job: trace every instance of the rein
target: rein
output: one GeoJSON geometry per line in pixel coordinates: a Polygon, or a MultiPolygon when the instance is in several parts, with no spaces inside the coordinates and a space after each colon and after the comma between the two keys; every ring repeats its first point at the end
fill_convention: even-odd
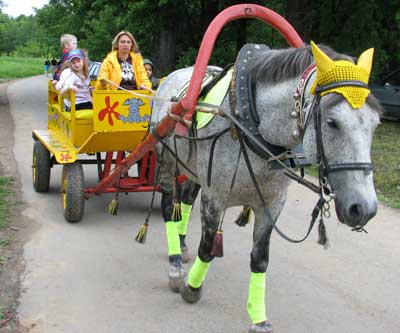
{"type": "Polygon", "coordinates": [[[254,173],[246,148],[243,138],[243,133],[238,129],[238,135],[241,147],[240,150],[243,154],[250,176],[256,189],[256,191],[263,206],[264,212],[271,224],[275,231],[284,239],[292,243],[300,243],[304,241],[309,235],[311,231],[320,212],[322,213],[324,205],[327,201],[321,196],[313,210],[312,215],[312,219],[310,223],[309,227],[304,237],[300,239],[296,240],[291,238],[281,231],[276,224],[272,216],[270,211],[267,206],[254,173]]]}
{"type": "Polygon", "coordinates": [[[114,86],[120,90],[122,90],[134,96],[139,97],[144,99],[161,101],[168,102],[172,101],[171,100],[170,98],[162,98],[154,96],[154,91],[152,89],[148,88],[144,89],[147,91],[148,91],[153,94],[152,96],[137,93],[131,90],[128,90],[115,83],[110,80],[106,78],[102,78],[101,80],[103,80],[110,84],[114,86]]]}
{"type": "MultiPolygon", "coordinates": [[[[296,101],[295,106],[298,122],[298,126],[304,133],[309,123],[310,119],[314,116],[314,125],[316,133],[317,161],[319,185],[316,185],[304,179],[287,166],[281,161],[255,136],[233,115],[228,112],[223,114],[230,119],[236,127],[242,152],[251,178],[264,209],[265,214],[276,232],[283,238],[288,241],[294,243],[299,243],[305,240],[309,235],[319,214],[321,215],[319,226],[319,243],[325,246],[327,242],[325,224],[324,226],[323,217],[329,217],[329,203],[335,196],[329,187],[327,177],[329,173],[350,170],[361,170],[368,174],[374,169],[371,162],[347,162],[343,163],[329,164],[326,157],[324,149],[322,136],[321,111],[320,103],[321,97],[321,93],[337,87],[352,86],[367,88],[369,87],[364,83],[359,81],[342,81],[329,84],[322,86],[317,86],[316,91],[316,95],[313,99],[307,117],[304,117],[303,111],[304,99],[304,90],[312,75],[315,71],[315,65],[311,65],[306,70],[301,77],[295,96],[296,101]],[[302,239],[296,240],[289,237],[278,228],[269,210],[263,197],[248,156],[244,140],[244,136],[248,137],[262,150],[268,154],[281,165],[286,175],[319,194],[319,199],[314,208],[311,214],[312,218],[306,234],[302,239]],[[324,194],[330,197],[327,201],[324,197],[324,194]]],[[[352,228],[353,231],[366,231],[361,227],[352,228]]]]}

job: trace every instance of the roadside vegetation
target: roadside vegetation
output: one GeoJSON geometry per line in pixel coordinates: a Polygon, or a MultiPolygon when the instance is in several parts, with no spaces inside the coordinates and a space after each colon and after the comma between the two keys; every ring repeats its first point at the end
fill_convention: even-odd
{"type": "MultiPolygon", "coordinates": [[[[0,279],[3,278],[3,272],[8,269],[7,266],[8,262],[12,255],[13,251],[13,236],[11,231],[10,233],[10,228],[12,209],[15,209],[16,202],[13,196],[13,178],[11,177],[0,176],[0,279]]],[[[7,291],[3,290],[0,296],[0,329],[4,323],[5,323],[12,319],[13,309],[12,304],[10,305],[6,297],[7,291]]]]}
{"type": "Polygon", "coordinates": [[[10,207],[12,204],[10,203],[9,196],[12,184],[12,179],[8,177],[0,177],[0,273],[1,271],[1,266],[7,261],[7,257],[5,249],[10,245],[11,239],[7,235],[7,233],[3,233],[2,231],[9,227],[10,221],[10,207]]]}
{"type": "Polygon", "coordinates": [[[374,164],[374,179],[377,193],[380,201],[394,208],[400,208],[400,164],[399,160],[400,152],[400,146],[397,141],[400,131],[400,122],[382,121],[382,124],[378,127],[374,137],[372,148],[372,160],[374,164]]]}
{"type": "Polygon", "coordinates": [[[11,56],[0,56],[0,78],[5,79],[20,78],[32,76],[44,73],[44,60],[40,58],[19,57],[11,56]]]}
{"type": "MultiPolygon", "coordinates": [[[[8,200],[8,196],[11,186],[12,181],[10,178],[6,177],[0,177],[0,229],[4,229],[4,228],[8,227],[10,214],[8,200]]],[[[2,244],[2,239],[0,239],[0,247],[2,244]]]]}

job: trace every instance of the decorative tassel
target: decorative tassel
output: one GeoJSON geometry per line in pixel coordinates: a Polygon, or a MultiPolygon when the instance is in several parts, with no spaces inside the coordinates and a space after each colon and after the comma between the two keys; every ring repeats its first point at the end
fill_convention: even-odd
{"type": "Polygon", "coordinates": [[[251,208],[248,206],[244,206],[242,210],[239,215],[234,222],[236,224],[241,227],[243,227],[250,223],[251,212],[251,208]]]}
{"type": "Polygon", "coordinates": [[[181,205],[180,201],[175,201],[173,204],[172,216],[172,220],[175,221],[181,221],[182,219],[181,205]]]}
{"type": "Polygon", "coordinates": [[[118,200],[119,190],[120,189],[121,173],[118,178],[118,182],[116,191],[115,198],[111,200],[111,201],[108,206],[108,212],[112,215],[117,215],[118,213],[118,204],[119,204],[118,200]]]}
{"type": "Polygon", "coordinates": [[[326,232],[326,228],[322,219],[322,217],[319,222],[318,229],[318,244],[322,245],[326,250],[328,247],[328,240],[326,232]]]}
{"type": "Polygon", "coordinates": [[[117,215],[118,213],[118,203],[119,205],[118,199],[112,199],[108,206],[108,212],[112,215],[117,215]]]}
{"type": "Polygon", "coordinates": [[[219,257],[223,257],[223,232],[222,230],[218,230],[215,235],[213,240],[212,247],[210,253],[211,256],[219,257]]]}
{"type": "Polygon", "coordinates": [[[148,223],[144,223],[140,228],[135,238],[135,241],[139,243],[144,244],[146,240],[147,233],[148,227],[148,223]]]}

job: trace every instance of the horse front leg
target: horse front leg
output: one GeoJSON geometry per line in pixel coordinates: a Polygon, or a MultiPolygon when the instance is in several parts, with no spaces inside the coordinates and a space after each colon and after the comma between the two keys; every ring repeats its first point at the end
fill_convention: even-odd
{"type": "MultiPolygon", "coordinates": [[[[253,248],[251,252],[251,261],[250,265],[251,271],[248,296],[247,308],[248,314],[252,322],[249,333],[270,333],[273,331],[271,322],[267,319],[265,297],[266,272],[269,260],[269,251],[270,239],[273,228],[271,222],[267,219],[263,208],[256,208],[258,209],[253,209],[255,214],[255,222],[253,234],[253,248]]],[[[274,221],[277,219],[283,206],[282,207],[271,209],[271,214],[274,221]]]]}
{"type": "Polygon", "coordinates": [[[189,272],[188,279],[180,288],[180,294],[185,301],[189,303],[195,303],[199,301],[202,295],[202,286],[207,274],[211,262],[214,256],[210,255],[214,237],[216,234],[221,216],[222,210],[221,206],[218,200],[209,198],[203,191],[201,198],[201,211],[202,231],[202,235],[196,259],[189,272]]]}
{"type": "Polygon", "coordinates": [[[169,288],[174,292],[179,292],[180,285],[182,284],[186,275],[182,265],[182,256],[179,237],[177,225],[178,225],[178,222],[172,220],[173,204],[174,200],[172,191],[163,191],[162,194],[161,205],[163,217],[165,224],[167,240],[168,250],[168,255],[169,259],[170,267],[168,274],[169,280],[169,288]]]}
{"type": "Polygon", "coordinates": [[[182,218],[177,225],[180,242],[180,246],[182,254],[182,260],[184,264],[190,261],[190,257],[187,245],[186,244],[186,237],[188,224],[194,203],[198,195],[199,191],[201,187],[197,184],[190,180],[182,185],[182,191],[181,208],[182,218]]]}

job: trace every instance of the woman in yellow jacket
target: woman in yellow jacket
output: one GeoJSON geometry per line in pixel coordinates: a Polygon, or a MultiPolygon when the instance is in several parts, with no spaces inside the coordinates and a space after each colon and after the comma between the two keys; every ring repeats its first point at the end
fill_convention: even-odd
{"type": "Polygon", "coordinates": [[[95,88],[105,90],[105,89],[116,90],[120,87],[128,90],[145,89],[151,91],[151,83],[148,78],[143,63],[143,59],[139,51],[138,45],[130,32],[124,31],[120,31],[115,37],[112,43],[112,50],[104,60],[101,66],[95,88]],[[107,80],[111,81],[115,84],[110,84],[107,80]]]}

